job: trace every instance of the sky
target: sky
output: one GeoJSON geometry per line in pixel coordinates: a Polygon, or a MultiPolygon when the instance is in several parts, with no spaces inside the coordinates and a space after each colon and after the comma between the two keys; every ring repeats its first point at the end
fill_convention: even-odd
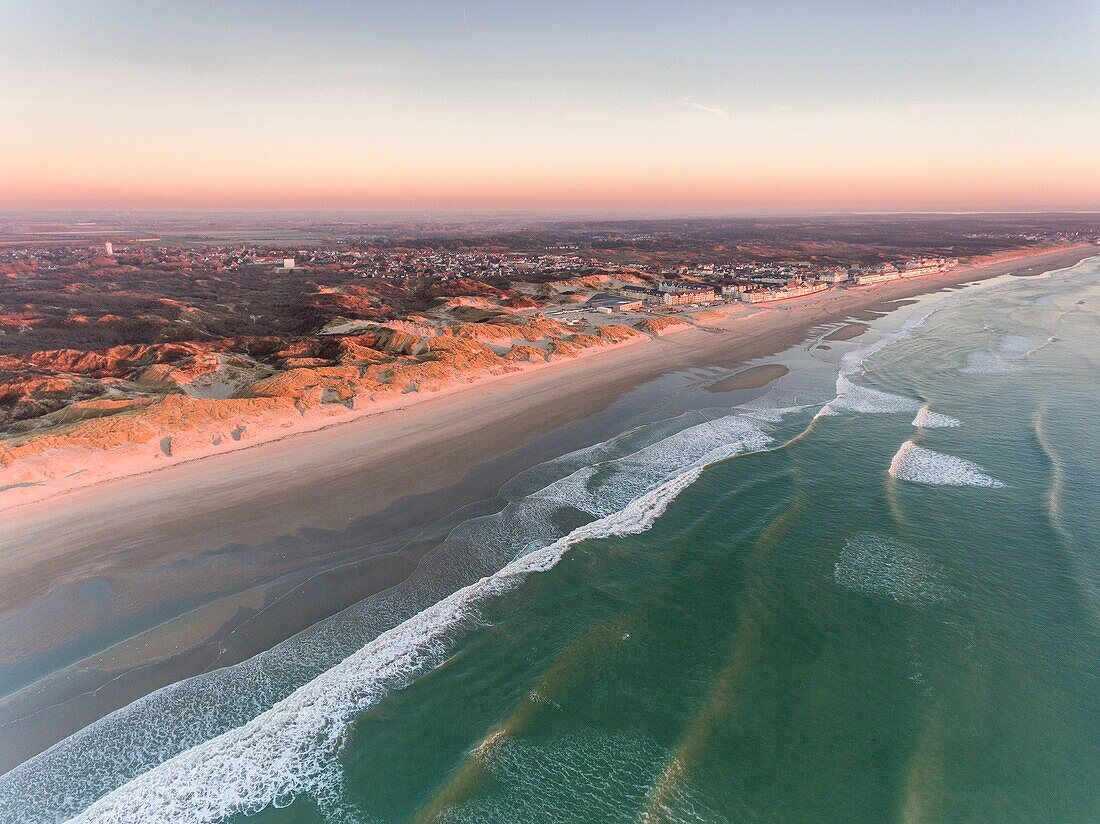
{"type": "Polygon", "coordinates": [[[729,214],[818,211],[1100,210],[1100,0],[759,0],[586,0],[444,0],[279,2],[106,0],[0,0],[0,209],[406,210],[677,214],[729,214]]]}

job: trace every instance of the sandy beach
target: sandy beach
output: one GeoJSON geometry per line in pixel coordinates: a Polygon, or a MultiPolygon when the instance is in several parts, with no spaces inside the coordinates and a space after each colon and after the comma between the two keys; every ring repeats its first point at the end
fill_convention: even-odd
{"type": "MultiPolygon", "coordinates": [[[[617,347],[420,400],[415,403],[151,471],[80,487],[37,501],[0,501],[0,638],[0,669],[0,772],[85,724],[161,685],[247,657],[355,601],[402,580],[414,569],[437,526],[463,507],[490,505],[500,485],[524,468],[606,436],[617,424],[606,411],[640,387],[669,373],[700,367],[733,367],[795,346],[824,325],[851,321],[825,337],[841,342],[863,332],[861,323],[913,296],[1008,273],[1024,276],[1073,264],[1098,252],[1095,246],[1077,246],[875,287],[841,289],[776,306],[708,313],[683,332],[617,347]],[[364,544],[372,548],[346,581],[309,583],[334,562],[360,555],[364,544]]],[[[783,374],[767,365],[732,376],[724,390],[762,387],[783,374]]]]}

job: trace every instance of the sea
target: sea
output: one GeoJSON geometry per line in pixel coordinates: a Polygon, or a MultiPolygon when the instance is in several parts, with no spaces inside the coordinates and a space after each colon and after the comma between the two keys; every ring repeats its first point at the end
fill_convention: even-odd
{"type": "Polygon", "coordinates": [[[836,323],[817,328],[800,346],[750,365],[781,364],[790,371],[765,387],[719,391],[738,370],[696,369],[662,379],[655,402],[610,438],[522,471],[501,489],[494,512],[459,513],[435,532],[437,543],[408,581],[345,610],[244,663],[174,684],[102,719],[0,778],[0,821],[371,822],[1086,822],[1100,817],[1100,257],[1031,278],[1006,276],[933,293],[863,319],[869,328],[847,341],[836,323]]]}

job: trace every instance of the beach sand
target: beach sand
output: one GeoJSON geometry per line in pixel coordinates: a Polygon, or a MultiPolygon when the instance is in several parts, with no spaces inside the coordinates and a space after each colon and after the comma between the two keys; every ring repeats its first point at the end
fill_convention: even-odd
{"type": "MultiPolygon", "coordinates": [[[[242,660],[348,605],[406,578],[431,545],[433,532],[419,533],[465,506],[490,507],[500,485],[527,467],[615,432],[606,411],[634,390],[668,373],[699,367],[731,368],[793,347],[822,325],[877,317],[908,297],[1006,273],[1025,274],[1066,267],[1099,251],[1088,245],[867,288],[845,289],[779,305],[708,313],[704,322],[673,335],[595,352],[591,355],[418,401],[408,406],[139,474],[77,488],[44,500],[0,505],[0,686],[0,772],[152,689],[210,668],[242,660]],[[347,557],[356,559],[355,573],[317,578],[316,573],[347,557]]],[[[765,385],[780,373],[742,370],[725,389],[765,385]]]]}
{"type": "Polygon", "coordinates": [[[789,373],[789,369],[781,364],[763,364],[740,371],[730,377],[718,381],[707,386],[707,390],[713,392],[722,392],[763,387],[789,373]]]}
{"type": "Polygon", "coordinates": [[[852,339],[862,334],[870,327],[865,323],[849,323],[824,337],[824,340],[831,341],[844,341],[852,339]]]}

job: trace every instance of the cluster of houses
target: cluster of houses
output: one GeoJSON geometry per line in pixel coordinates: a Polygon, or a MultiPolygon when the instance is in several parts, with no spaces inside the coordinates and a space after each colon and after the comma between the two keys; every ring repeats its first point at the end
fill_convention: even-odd
{"type": "Polygon", "coordinates": [[[831,283],[824,281],[809,281],[799,278],[780,278],[773,281],[769,279],[739,281],[733,284],[717,287],[713,285],[676,279],[664,279],[654,288],[633,284],[624,286],[621,291],[625,297],[639,302],[638,309],[643,304],[657,304],[667,307],[704,305],[720,301],[741,301],[749,303],[759,303],[800,297],[827,289],[831,283]]]}
{"type": "Polygon", "coordinates": [[[679,280],[667,279],[661,281],[656,289],[640,285],[628,284],[621,289],[624,295],[634,298],[644,303],[659,304],[669,307],[678,306],[707,304],[719,300],[719,296],[711,285],[679,280]]]}
{"type": "Polygon", "coordinates": [[[840,283],[866,285],[948,271],[958,265],[958,258],[913,258],[900,263],[885,263],[865,268],[836,266],[821,268],[771,265],[736,274],[732,283],[720,286],[696,281],[668,278],[661,280],[655,288],[645,285],[626,284],[621,290],[623,298],[617,310],[637,309],[647,304],[669,307],[703,305],[719,301],[738,301],[755,304],[784,300],[812,295],[840,283]]]}
{"type": "Polygon", "coordinates": [[[900,279],[916,277],[948,271],[956,267],[959,262],[957,258],[937,258],[911,259],[900,264],[886,263],[866,269],[854,269],[850,271],[851,282],[856,285],[870,285],[900,279]]]}

